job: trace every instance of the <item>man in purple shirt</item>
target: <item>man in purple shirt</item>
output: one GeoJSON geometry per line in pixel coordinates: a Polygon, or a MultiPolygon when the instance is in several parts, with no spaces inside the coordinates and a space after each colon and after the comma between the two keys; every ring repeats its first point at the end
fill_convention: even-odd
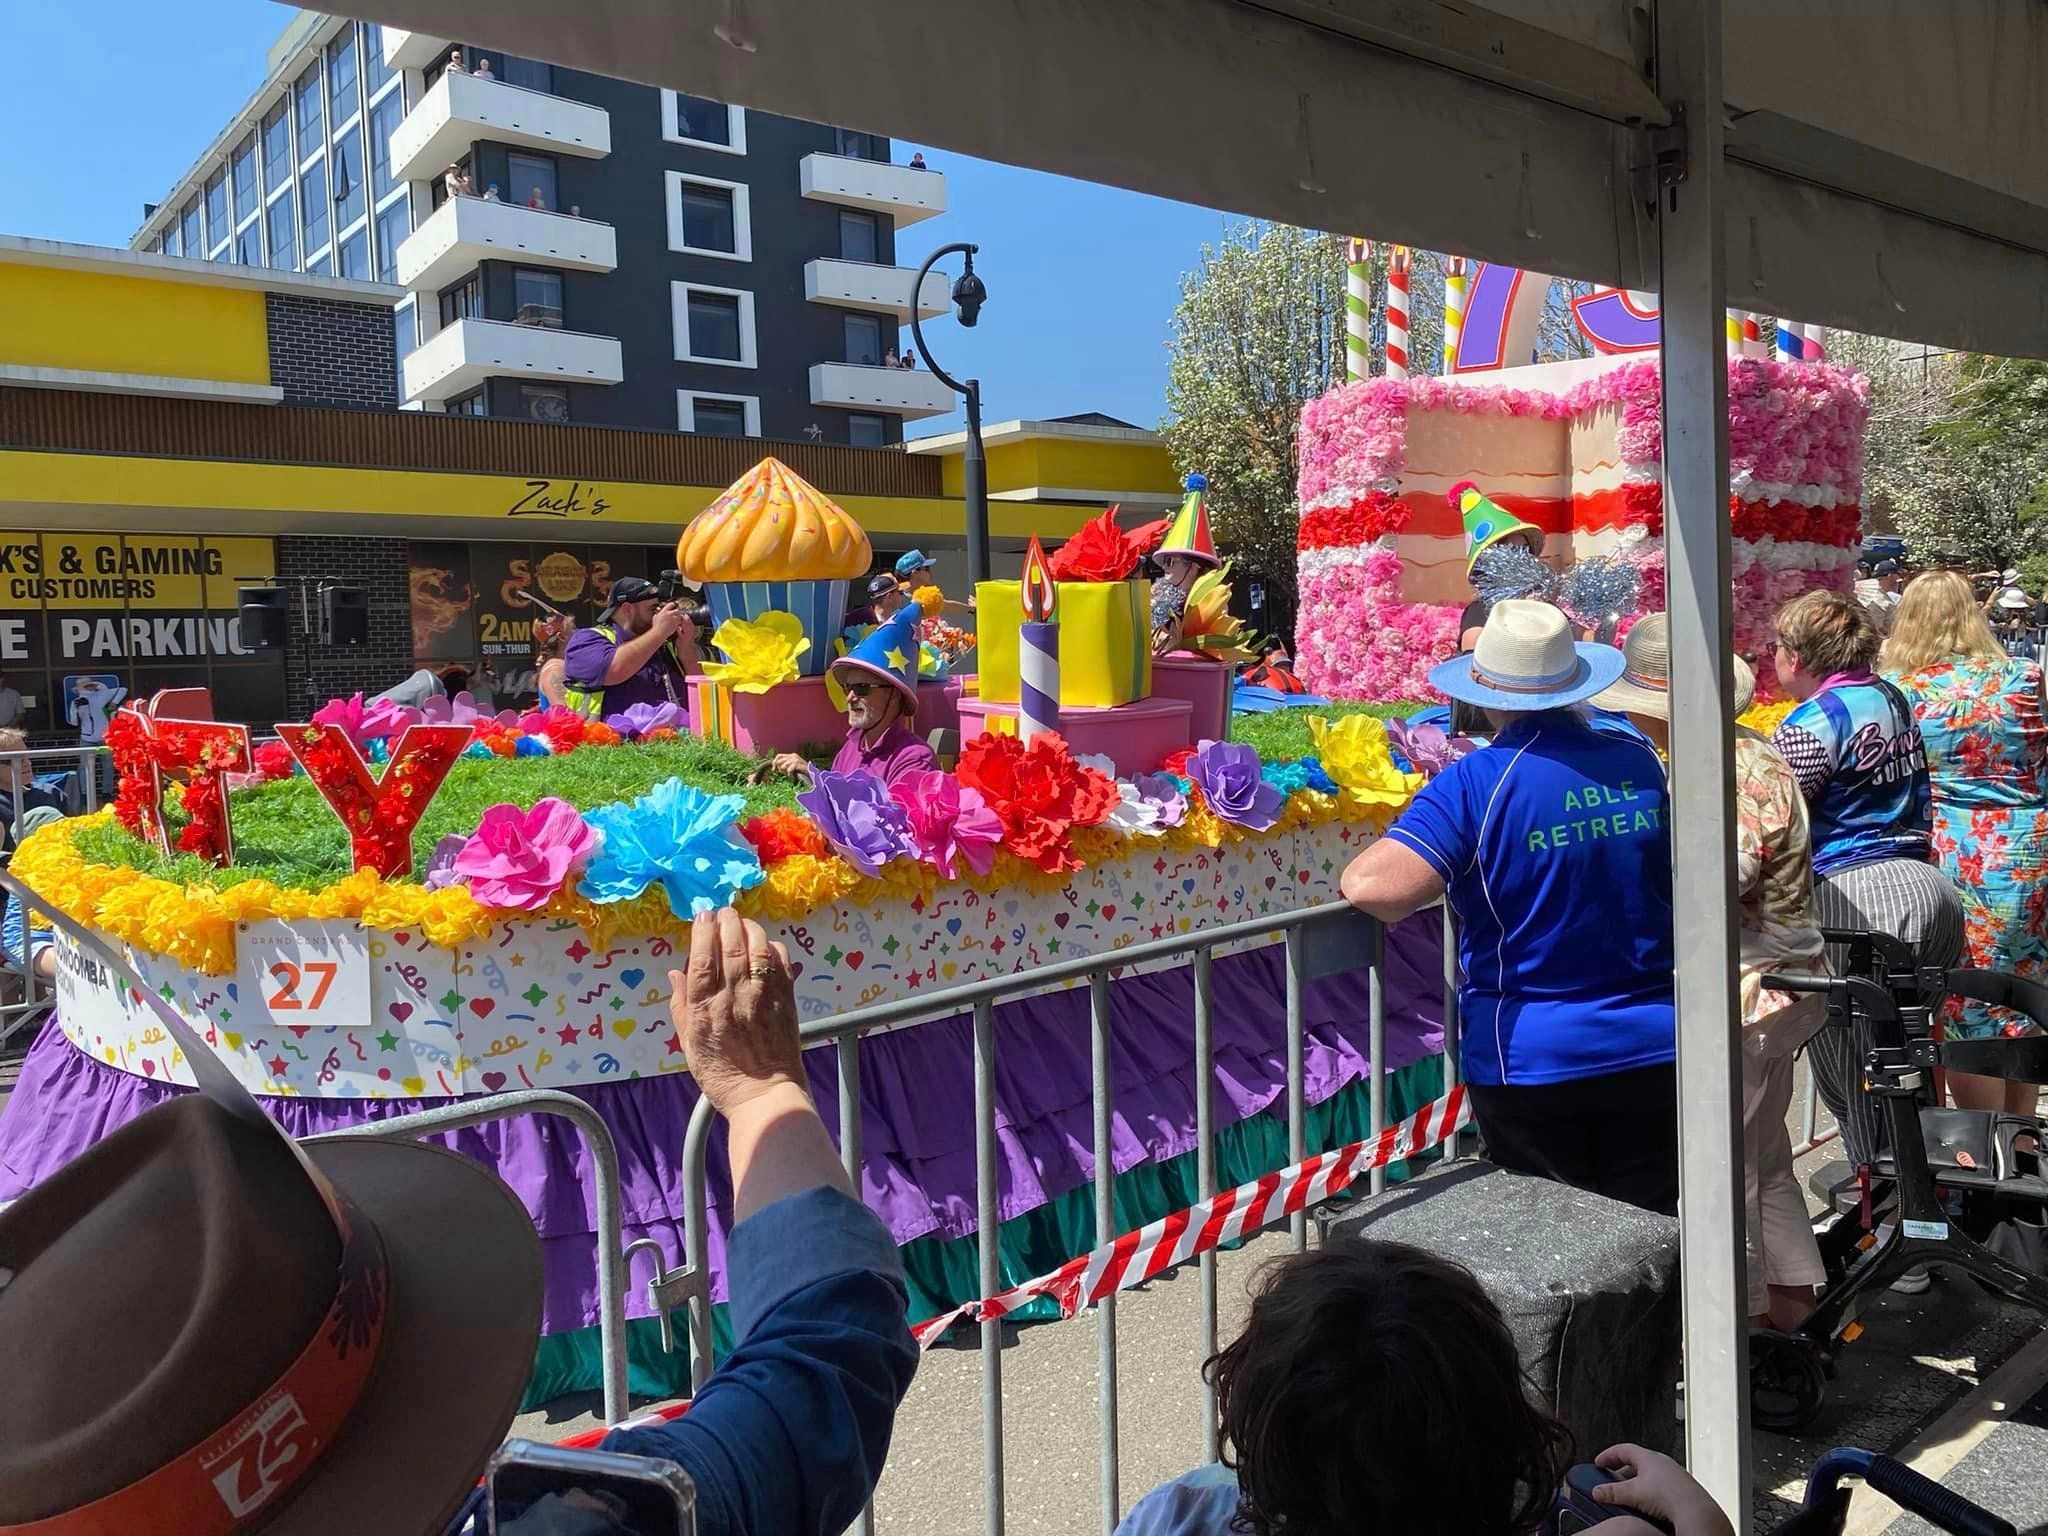
{"type": "Polygon", "coordinates": [[[635,703],[688,705],[687,676],[701,670],[695,629],[682,602],[661,602],[655,585],[642,577],[625,576],[612,583],[608,604],[595,625],[576,631],[564,655],[564,702],[568,707],[595,719],[624,711],[635,703]]]}
{"type": "MultiPolygon", "coordinates": [[[[917,627],[922,615],[916,604],[909,604],[865,636],[845,655],[833,661],[830,671],[846,696],[847,735],[831,766],[836,773],[867,772],[889,784],[909,770],[936,768],[936,753],[913,731],[920,650],[917,627]]],[[[798,754],[784,752],[773,760],[779,770],[809,777],[812,766],[798,754]]]]}

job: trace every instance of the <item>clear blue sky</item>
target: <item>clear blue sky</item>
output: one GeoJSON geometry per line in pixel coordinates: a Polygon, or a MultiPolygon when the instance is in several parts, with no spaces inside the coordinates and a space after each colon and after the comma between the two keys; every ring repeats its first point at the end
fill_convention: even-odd
{"type": "MultiPolygon", "coordinates": [[[[976,331],[963,331],[947,318],[927,326],[936,354],[955,376],[980,376],[988,421],[1098,410],[1150,428],[1163,408],[1166,334],[1180,276],[1229,222],[1215,212],[967,158],[927,146],[927,160],[948,174],[950,211],[901,234],[898,260],[914,265],[939,244],[968,239],[984,247],[977,264],[992,296],[976,331]]],[[[143,202],[159,200],[261,82],[267,49],[292,13],[269,0],[10,0],[0,42],[0,166],[0,233],[122,246],[140,223],[143,202]]],[[[912,424],[916,436],[957,425],[957,417],[912,424]]]]}

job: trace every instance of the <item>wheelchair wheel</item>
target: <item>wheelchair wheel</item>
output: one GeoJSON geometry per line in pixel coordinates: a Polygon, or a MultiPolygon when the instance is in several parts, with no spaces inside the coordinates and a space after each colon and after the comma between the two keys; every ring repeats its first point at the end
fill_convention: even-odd
{"type": "Polygon", "coordinates": [[[1749,1335],[1749,1379],[1753,1426],[1781,1433],[1796,1432],[1815,1422],[1824,1406],[1826,1391],[1824,1365],[1812,1343],[1789,1334],[1758,1330],[1749,1335]]]}

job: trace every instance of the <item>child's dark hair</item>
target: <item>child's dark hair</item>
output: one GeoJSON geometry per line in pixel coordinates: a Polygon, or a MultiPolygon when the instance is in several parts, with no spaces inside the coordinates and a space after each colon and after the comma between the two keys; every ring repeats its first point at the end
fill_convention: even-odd
{"type": "Polygon", "coordinates": [[[1357,1532],[1456,1531],[1461,1536],[1523,1536],[1544,1518],[1571,1458],[1571,1434],[1527,1386],[1506,1322],[1475,1278],[1458,1264],[1405,1244],[1341,1237],[1270,1266],[1256,1281],[1250,1317],[1239,1336],[1204,1366],[1218,1393],[1227,1464],[1237,1472],[1241,1499],[1232,1529],[1260,1536],[1352,1536],[1357,1532]]]}

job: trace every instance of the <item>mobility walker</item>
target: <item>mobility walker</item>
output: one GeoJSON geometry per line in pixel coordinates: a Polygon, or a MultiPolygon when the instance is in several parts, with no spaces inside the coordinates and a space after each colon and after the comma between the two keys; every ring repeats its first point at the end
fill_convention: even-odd
{"type": "Polygon", "coordinates": [[[2048,1027],[2048,987],[2000,972],[1921,966],[1913,947],[1887,934],[1828,931],[1827,942],[1848,947],[1848,963],[1835,977],[1769,974],[1763,984],[1788,993],[1821,993],[1828,999],[1828,1029],[1867,1025],[1871,1042],[1859,1091],[1878,1102],[1889,1144],[1828,1192],[1839,1214],[1821,1242],[1833,1279],[1801,1327],[1789,1333],[1759,1330],[1751,1334],[1752,1413],[1758,1427],[1790,1432],[1811,1423],[1823,1407],[1826,1375],[1837,1349],[1859,1335],[1858,1302],[1923,1264],[1958,1269],[1998,1292],[2048,1314],[2048,1276],[2016,1257],[2012,1232],[2041,1229],[2048,1191],[2038,1153],[2043,1124],[2033,1117],[1941,1107],[1933,1092],[1935,1072],[1942,1068],[2037,1084],[2048,1083],[2048,1036],[1944,1042],[1933,1039],[1933,1015],[1945,995],[1978,999],[2048,1027]]]}

